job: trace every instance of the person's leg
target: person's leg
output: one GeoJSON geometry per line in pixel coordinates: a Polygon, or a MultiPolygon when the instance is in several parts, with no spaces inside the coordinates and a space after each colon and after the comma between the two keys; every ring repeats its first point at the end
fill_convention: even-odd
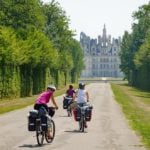
{"type": "Polygon", "coordinates": [[[74,101],[73,102],[70,106],[71,112],[72,114],[72,112],[76,107],[77,109],[77,103],[78,102],[74,101]]]}

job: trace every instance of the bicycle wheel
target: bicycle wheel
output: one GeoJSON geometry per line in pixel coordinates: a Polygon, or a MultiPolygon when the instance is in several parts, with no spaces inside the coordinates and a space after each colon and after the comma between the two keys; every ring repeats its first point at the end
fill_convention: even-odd
{"type": "Polygon", "coordinates": [[[81,132],[84,132],[84,129],[85,125],[84,127],[85,124],[83,116],[79,122],[79,128],[81,132]]]}
{"type": "Polygon", "coordinates": [[[54,139],[55,135],[55,124],[53,120],[51,120],[50,135],[51,133],[52,138],[50,139],[49,140],[47,132],[49,131],[45,132],[45,138],[47,142],[47,143],[51,143],[54,139]]]}
{"type": "Polygon", "coordinates": [[[43,145],[44,137],[44,132],[42,130],[40,125],[38,125],[36,129],[36,134],[37,142],[39,146],[43,145]]]}

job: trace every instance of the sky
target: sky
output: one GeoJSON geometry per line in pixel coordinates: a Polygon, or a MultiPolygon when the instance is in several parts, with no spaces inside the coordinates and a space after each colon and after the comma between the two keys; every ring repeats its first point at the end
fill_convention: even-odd
{"type": "MultiPolygon", "coordinates": [[[[133,22],[135,21],[132,16],[133,12],[137,11],[139,7],[140,6],[144,4],[148,4],[149,0],[54,0],[59,2],[62,9],[66,11],[66,15],[70,20],[70,29],[74,30],[75,31],[77,35],[75,37],[78,41],[80,38],[80,33],[83,32],[88,36],[92,38],[96,38],[99,36],[97,35],[102,35],[102,31],[105,23],[105,25],[107,30],[107,35],[111,35],[112,37],[117,38],[123,35],[125,30],[129,32],[131,32],[131,27],[133,22]]],[[[51,2],[51,0],[42,0],[45,2],[51,2]]]]}

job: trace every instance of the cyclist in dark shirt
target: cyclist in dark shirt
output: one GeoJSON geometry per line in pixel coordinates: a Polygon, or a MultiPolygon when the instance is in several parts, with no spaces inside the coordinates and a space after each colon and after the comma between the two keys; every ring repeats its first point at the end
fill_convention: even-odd
{"type": "Polygon", "coordinates": [[[71,98],[75,99],[75,90],[74,90],[72,85],[69,85],[69,88],[66,92],[66,96],[69,97],[73,97],[71,98]]]}
{"type": "Polygon", "coordinates": [[[76,93],[72,85],[69,85],[69,89],[66,91],[65,95],[64,100],[67,100],[66,102],[67,104],[68,109],[72,110],[71,111],[70,113],[72,114],[72,112],[73,108],[71,106],[74,102],[75,104],[75,93],[76,93]],[[71,99],[72,100],[69,99],[70,97],[71,99]],[[68,97],[68,100],[67,99],[68,97]]]}

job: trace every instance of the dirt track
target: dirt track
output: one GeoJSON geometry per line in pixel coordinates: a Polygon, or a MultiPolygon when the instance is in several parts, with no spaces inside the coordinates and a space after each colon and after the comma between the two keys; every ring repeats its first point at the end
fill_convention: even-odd
{"type": "Polygon", "coordinates": [[[135,132],[130,129],[118,105],[115,101],[109,83],[94,83],[87,86],[93,107],[94,107],[93,112],[92,121],[88,123],[88,128],[85,133],[78,133],[78,123],[74,121],[74,117],[67,117],[66,111],[62,109],[62,96],[56,98],[59,104],[59,109],[54,117],[56,125],[56,136],[52,144],[44,144],[44,146],[40,147],[37,146],[35,134],[34,132],[28,132],[27,127],[27,112],[33,107],[27,107],[27,108],[11,112],[0,116],[0,150],[26,150],[30,149],[45,150],[53,149],[54,150],[144,150],[143,145],[139,142],[139,138],[136,136],[135,132]]]}

